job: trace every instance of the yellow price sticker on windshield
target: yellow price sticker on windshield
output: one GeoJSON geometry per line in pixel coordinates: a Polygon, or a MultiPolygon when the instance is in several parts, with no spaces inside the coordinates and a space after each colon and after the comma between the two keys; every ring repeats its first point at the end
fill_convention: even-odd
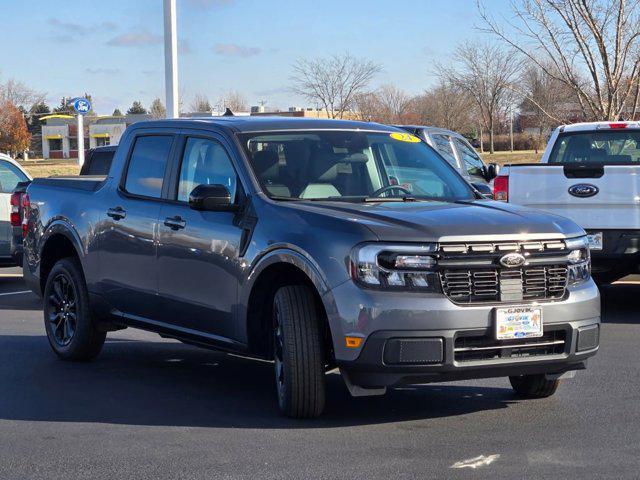
{"type": "Polygon", "coordinates": [[[405,133],[395,132],[390,134],[390,137],[396,140],[405,142],[414,143],[419,143],[421,140],[417,137],[416,136],[409,133],[405,133]]]}

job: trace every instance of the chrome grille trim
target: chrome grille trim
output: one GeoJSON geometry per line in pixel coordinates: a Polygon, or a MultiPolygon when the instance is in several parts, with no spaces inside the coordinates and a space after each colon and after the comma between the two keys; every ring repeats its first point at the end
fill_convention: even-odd
{"type": "Polygon", "coordinates": [[[492,332],[465,333],[454,340],[454,362],[481,362],[489,360],[494,361],[498,360],[509,361],[515,358],[530,357],[559,356],[568,354],[570,333],[566,328],[552,328],[543,333],[542,337],[507,340],[496,340],[492,332]]]}

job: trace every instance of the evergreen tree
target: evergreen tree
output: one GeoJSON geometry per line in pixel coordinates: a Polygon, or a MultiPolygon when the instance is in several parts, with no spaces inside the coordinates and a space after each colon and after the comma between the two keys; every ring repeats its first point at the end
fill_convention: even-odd
{"type": "Polygon", "coordinates": [[[127,111],[126,113],[129,115],[134,114],[147,114],[148,112],[143,106],[141,102],[139,101],[134,101],[132,105],[127,111]]]}

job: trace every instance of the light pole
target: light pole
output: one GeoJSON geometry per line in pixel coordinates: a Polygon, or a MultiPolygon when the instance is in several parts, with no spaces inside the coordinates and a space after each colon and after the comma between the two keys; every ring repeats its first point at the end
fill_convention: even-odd
{"type": "Polygon", "coordinates": [[[510,151],[512,152],[514,151],[514,147],[513,128],[513,108],[511,105],[510,110],[510,151]]]}
{"type": "Polygon", "coordinates": [[[165,82],[167,118],[179,118],[178,76],[177,28],[176,13],[176,0],[164,0],[164,39],[165,61],[165,82]]]}
{"type": "Polygon", "coordinates": [[[77,158],[78,164],[81,168],[84,164],[85,157],[84,142],[84,123],[83,121],[84,115],[78,112],[77,117],[77,158]]]}

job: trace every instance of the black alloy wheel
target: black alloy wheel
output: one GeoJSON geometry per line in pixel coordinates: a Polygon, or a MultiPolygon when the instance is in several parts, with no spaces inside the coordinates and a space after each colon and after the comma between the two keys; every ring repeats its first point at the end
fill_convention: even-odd
{"type": "Polygon", "coordinates": [[[48,320],[51,324],[52,337],[57,344],[61,347],[65,347],[70,344],[76,332],[77,324],[77,293],[71,279],[64,273],[59,273],[52,281],[52,289],[51,293],[46,300],[48,303],[47,314],[48,312],[48,320]]]}

